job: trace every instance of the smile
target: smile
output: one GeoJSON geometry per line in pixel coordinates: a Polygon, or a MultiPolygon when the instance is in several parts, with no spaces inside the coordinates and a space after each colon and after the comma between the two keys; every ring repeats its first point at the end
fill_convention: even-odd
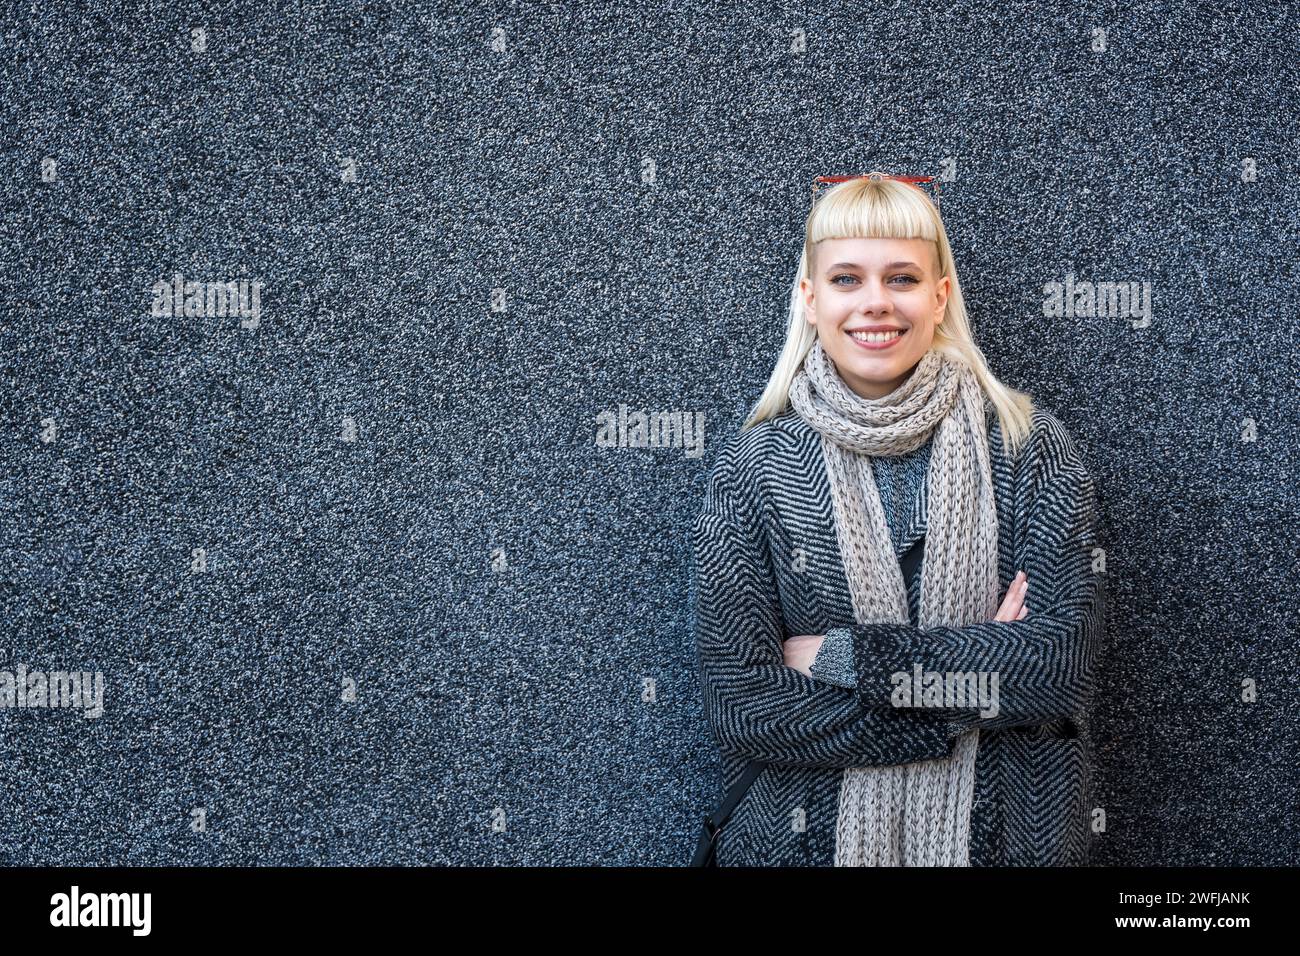
{"type": "Polygon", "coordinates": [[[852,332],[847,334],[860,347],[873,350],[880,350],[889,348],[906,334],[906,330],[901,330],[885,333],[860,333],[852,332]]]}

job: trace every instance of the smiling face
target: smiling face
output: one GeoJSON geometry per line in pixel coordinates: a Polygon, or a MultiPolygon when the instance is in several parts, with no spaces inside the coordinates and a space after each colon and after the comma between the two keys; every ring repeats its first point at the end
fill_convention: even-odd
{"type": "Polygon", "coordinates": [[[845,238],[823,240],[815,245],[811,272],[813,280],[801,280],[805,319],[816,328],[820,343],[848,387],[865,399],[879,399],[903,384],[932,344],[936,327],[941,324],[952,281],[947,277],[939,278],[936,244],[922,239],[845,238]],[[883,334],[867,335],[868,330],[894,330],[883,334]]]}

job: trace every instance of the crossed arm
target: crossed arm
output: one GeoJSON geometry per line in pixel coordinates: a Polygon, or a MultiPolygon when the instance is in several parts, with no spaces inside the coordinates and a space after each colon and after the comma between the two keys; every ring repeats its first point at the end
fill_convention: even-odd
{"type": "Polygon", "coordinates": [[[1046,454],[1044,474],[1027,517],[1027,539],[1019,566],[1026,570],[1030,591],[1025,617],[1017,620],[996,620],[959,627],[922,628],[902,623],[853,624],[847,628],[852,647],[854,689],[864,706],[890,705],[894,688],[893,673],[905,672],[974,673],[996,676],[999,698],[996,716],[980,717],[976,707],[929,709],[964,727],[998,728],[1032,725],[1078,714],[1089,706],[1094,689],[1095,667],[1102,641],[1104,610],[1103,577],[1092,568],[1097,540],[1095,486],[1067,438],[1058,454],[1046,454]]]}
{"type": "Polygon", "coordinates": [[[1027,540],[1016,565],[1026,569],[1034,594],[1028,614],[1021,619],[925,629],[906,624],[877,623],[847,627],[852,647],[852,686],[844,687],[813,678],[784,664],[783,626],[774,577],[747,509],[717,480],[712,480],[694,530],[697,583],[695,629],[706,715],[721,750],[773,763],[829,767],[899,764],[949,755],[954,737],[970,727],[992,728],[1030,725],[1076,714],[1090,703],[1103,626],[1103,580],[1091,567],[1096,534],[1096,488],[1068,437],[1057,426],[1044,434],[1040,477],[1029,514],[1027,540]],[[892,673],[912,673],[915,664],[924,671],[996,673],[999,684],[999,708],[995,717],[981,717],[977,708],[894,707],[892,673]]]}
{"type": "Polygon", "coordinates": [[[722,752],[775,764],[826,768],[900,764],[949,756],[957,731],[938,714],[867,705],[854,690],[822,683],[784,664],[783,647],[784,628],[774,576],[751,523],[739,515],[743,509],[721,503],[727,493],[713,486],[693,529],[697,577],[694,622],[705,714],[722,752]]]}

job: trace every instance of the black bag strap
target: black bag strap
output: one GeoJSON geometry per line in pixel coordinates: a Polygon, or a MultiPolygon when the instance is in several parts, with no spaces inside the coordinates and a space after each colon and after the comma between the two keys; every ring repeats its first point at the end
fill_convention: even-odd
{"type": "Polygon", "coordinates": [[[691,865],[695,867],[715,866],[716,840],[722,828],[753,782],[767,765],[764,761],[752,761],[715,811],[704,819],[694,858],[691,865]]]}
{"type": "MultiPolygon", "coordinates": [[[[716,840],[724,825],[751,785],[767,764],[761,761],[752,761],[715,811],[705,818],[691,866],[696,867],[716,866],[716,840]]],[[[900,562],[906,586],[909,592],[922,564],[925,538],[924,533],[909,548],[900,562]]]]}

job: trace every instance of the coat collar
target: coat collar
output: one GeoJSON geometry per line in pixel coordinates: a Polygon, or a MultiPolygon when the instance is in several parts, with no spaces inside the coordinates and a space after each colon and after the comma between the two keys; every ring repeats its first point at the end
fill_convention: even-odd
{"type": "Polygon", "coordinates": [[[928,481],[923,480],[920,484],[919,493],[915,496],[912,510],[908,525],[902,536],[896,553],[900,559],[917,540],[926,532],[928,519],[927,498],[928,481]]]}
{"type": "MultiPolygon", "coordinates": [[[[928,526],[928,481],[921,481],[919,492],[914,498],[912,509],[907,526],[896,548],[897,556],[901,559],[917,540],[925,534],[928,526]]],[[[773,427],[798,440],[811,440],[819,447],[820,435],[790,407],[784,412],[770,420],[773,427]]],[[[984,403],[991,447],[995,445],[992,436],[997,421],[996,408],[986,396],[984,403]]],[[[817,459],[824,466],[824,459],[818,454],[817,459]]]]}

